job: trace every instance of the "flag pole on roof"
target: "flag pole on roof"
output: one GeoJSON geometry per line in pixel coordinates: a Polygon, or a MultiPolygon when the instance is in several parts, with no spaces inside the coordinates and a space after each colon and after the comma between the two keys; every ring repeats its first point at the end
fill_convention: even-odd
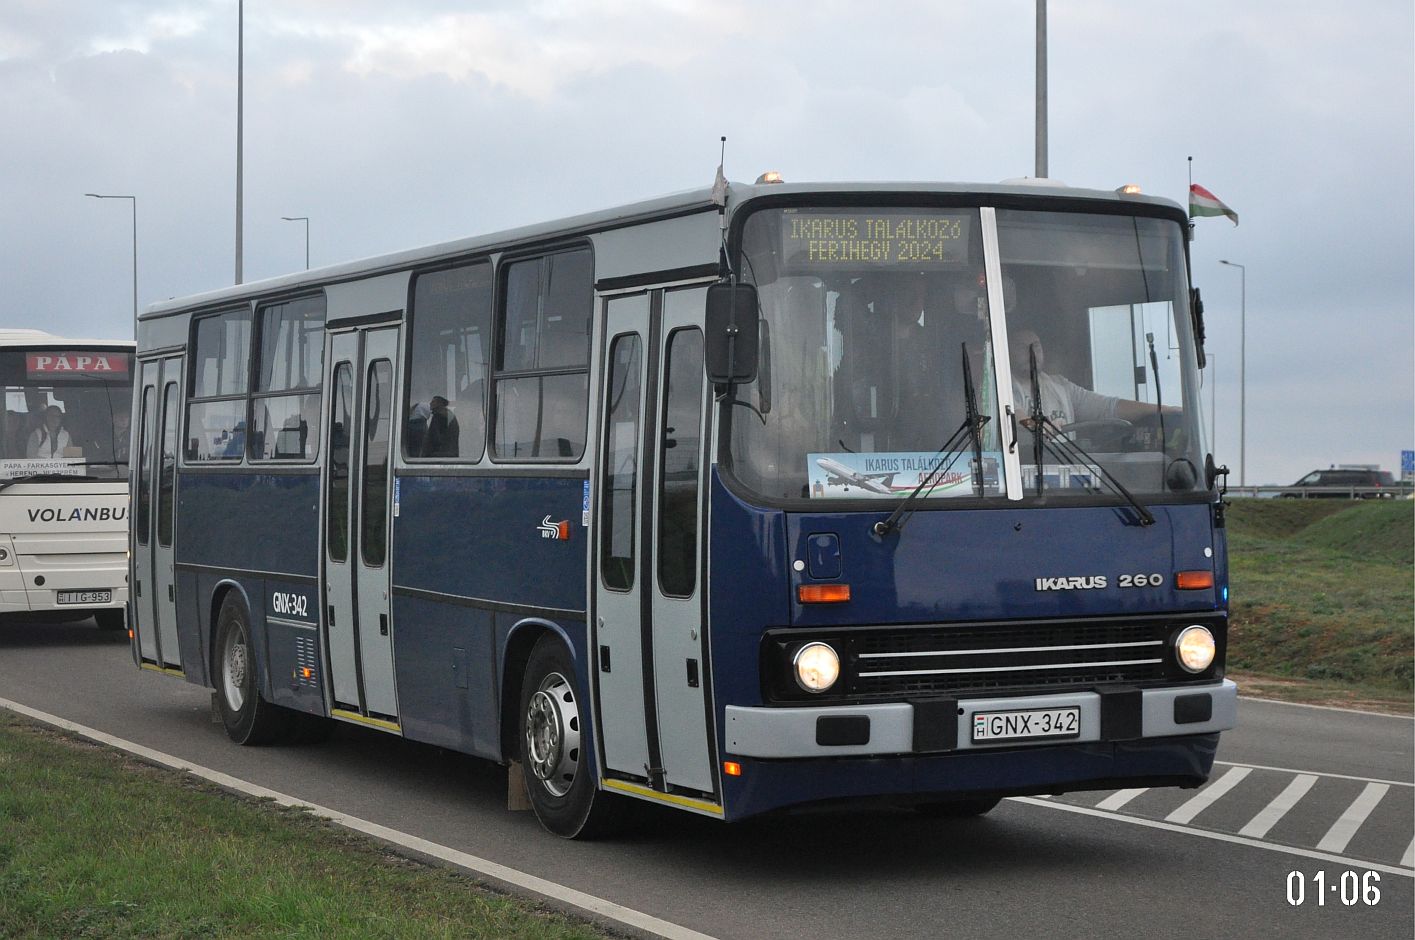
{"type": "Polygon", "coordinates": [[[727,195],[728,184],[724,173],[726,136],[721,137],[720,161],[717,170],[711,193],[712,202],[720,207],[725,208],[727,195]]]}

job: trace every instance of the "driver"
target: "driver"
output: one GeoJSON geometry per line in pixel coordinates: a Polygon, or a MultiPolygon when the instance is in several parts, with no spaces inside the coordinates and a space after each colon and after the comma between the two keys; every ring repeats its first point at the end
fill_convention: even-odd
{"type": "MultiPolygon", "coordinates": [[[[1050,422],[1062,428],[1075,423],[1116,419],[1135,421],[1155,413],[1156,409],[1152,404],[1104,395],[1078,385],[1063,376],[1050,374],[1044,371],[1044,350],[1038,335],[1030,329],[1017,329],[1012,332],[1009,343],[1013,377],[1013,396],[1023,425],[1033,431],[1033,402],[1029,350],[1035,351],[1042,411],[1050,422]]],[[[1179,408],[1165,405],[1161,410],[1167,413],[1180,412],[1179,408]]]]}

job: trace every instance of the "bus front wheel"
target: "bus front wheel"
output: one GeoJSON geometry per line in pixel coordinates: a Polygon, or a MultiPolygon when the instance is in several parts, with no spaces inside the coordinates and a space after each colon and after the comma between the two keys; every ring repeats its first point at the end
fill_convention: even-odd
{"type": "Polygon", "coordinates": [[[249,620],[243,605],[233,593],[227,596],[219,613],[216,632],[216,660],[215,681],[219,711],[228,736],[239,745],[256,745],[270,743],[282,737],[289,720],[288,714],[260,697],[257,684],[256,657],[250,638],[249,620]]]}
{"type": "Polygon", "coordinates": [[[528,659],[521,689],[519,732],[519,752],[528,799],[538,819],[548,831],[566,838],[589,838],[607,834],[618,824],[621,808],[618,800],[598,788],[589,752],[592,744],[585,730],[581,699],[575,684],[573,662],[562,644],[548,635],[537,642],[528,659]]]}

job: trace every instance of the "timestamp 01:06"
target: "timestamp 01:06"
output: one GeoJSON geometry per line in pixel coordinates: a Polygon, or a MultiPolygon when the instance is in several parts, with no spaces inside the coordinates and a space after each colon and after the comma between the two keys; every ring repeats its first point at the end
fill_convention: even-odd
{"type": "Polygon", "coordinates": [[[1299,871],[1288,872],[1286,883],[1286,895],[1288,903],[1293,906],[1301,906],[1305,903],[1313,903],[1318,906],[1325,906],[1330,899],[1331,904],[1375,906],[1380,902],[1380,873],[1373,871],[1357,872],[1349,869],[1338,874],[1329,874],[1322,869],[1310,874],[1299,871]]]}

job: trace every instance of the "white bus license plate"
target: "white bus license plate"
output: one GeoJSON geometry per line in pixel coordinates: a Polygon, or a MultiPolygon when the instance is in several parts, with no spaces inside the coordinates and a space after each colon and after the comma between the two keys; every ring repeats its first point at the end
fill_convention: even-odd
{"type": "Polygon", "coordinates": [[[1061,737],[1077,737],[1080,732],[1079,707],[997,712],[981,712],[973,714],[972,741],[977,742],[990,742],[1019,739],[1061,737]]]}
{"type": "Polygon", "coordinates": [[[100,604],[107,604],[112,602],[112,590],[97,590],[93,591],[57,591],[57,603],[61,605],[71,604],[75,605],[100,604]]]}

